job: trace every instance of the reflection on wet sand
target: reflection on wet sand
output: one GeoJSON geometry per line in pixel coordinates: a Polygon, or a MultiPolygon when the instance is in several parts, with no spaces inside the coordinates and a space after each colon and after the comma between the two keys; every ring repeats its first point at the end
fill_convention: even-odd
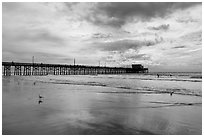
{"type": "Polygon", "coordinates": [[[100,135],[104,134],[117,135],[127,134],[125,135],[138,134],[201,134],[202,117],[201,108],[201,98],[194,96],[189,96],[177,95],[171,96],[168,94],[110,94],[105,92],[115,91],[122,92],[129,89],[117,89],[109,87],[105,87],[74,85],[63,85],[44,83],[40,83],[33,85],[33,81],[24,80],[20,77],[12,77],[3,79],[3,103],[2,107],[3,113],[3,134],[7,135],[10,134],[85,134],[96,134],[100,135]],[[38,103],[35,102],[37,98],[38,103]],[[20,80],[20,86],[18,83],[20,80]]]}

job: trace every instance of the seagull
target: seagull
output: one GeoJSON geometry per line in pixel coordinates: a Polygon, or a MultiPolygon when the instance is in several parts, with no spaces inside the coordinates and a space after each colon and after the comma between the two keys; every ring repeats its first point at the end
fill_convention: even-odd
{"type": "Polygon", "coordinates": [[[39,99],[38,104],[40,104],[44,101],[40,100],[39,99]]]}
{"type": "Polygon", "coordinates": [[[42,99],[40,98],[45,98],[39,94],[39,98],[42,99]]]}
{"type": "Polygon", "coordinates": [[[171,97],[172,95],[174,92],[175,91],[171,92],[170,93],[171,97]]]}

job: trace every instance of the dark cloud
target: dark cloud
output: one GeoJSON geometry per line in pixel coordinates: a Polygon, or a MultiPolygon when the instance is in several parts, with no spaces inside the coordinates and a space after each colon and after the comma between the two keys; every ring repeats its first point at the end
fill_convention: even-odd
{"type": "Polygon", "coordinates": [[[164,31],[168,30],[170,25],[168,24],[162,24],[162,25],[155,27],[149,27],[150,30],[164,30],[164,31]]]}
{"type": "Polygon", "coordinates": [[[174,3],[170,2],[115,2],[111,3],[98,3],[96,7],[95,7],[92,15],[87,16],[87,19],[97,25],[107,25],[116,27],[120,27],[121,26],[134,17],[136,17],[141,20],[143,21],[148,20],[154,17],[163,17],[167,15],[173,11],[177,9],[184,9],[193,6],[197,4],[201,4],[202,3],[189,2],[191,3],[184,2],[186,3],[178,2],[174,3]],[[108,19],[104,19],[99,16],[106,16],[107,18],[108,19]]]}
{"type": "Polygon", "coordinates": [[[120,40],[118,41],[108,42],[98,43],[94,43],[94,44],[93,48],[98,49],[104,51],[117,51],[124,52],[129,49],[134,49],[136,50],[142,47],[143,46],[154,46],[154,45],[159,43],[162,41],[156,41],[158,40],[153,41],[147,40],[149,41],[143,40],[145,41],[133,40],[120,40]]]}
{"type": "Polygon", "coordinates": [[[149,60],[151,58],[145,54],[135,54],[137,55],[133,55],[127,56],[128,59],[141,60],[149,60]]]}
{"type": "Polygon", "coordinates": [[[106,34],[102,33],[94,33],[92,36],[92,38],[107,38],[112,37],[112,34],[110,33],[106,34]]]}
{"type": "Polygon", "coordinates": [[[200,4],[198,5],[202,5],[202,3],[200,2],[175,2],[174,4],[173,2],[172,8],[175,9],[183,9],[188,8],[192,6],[200,4]]]}
{"type": "Polygon", "coordinates": [[[64,3],[69,9],[73,10],[74,6],[80,3],[78,2],[64,2],[64,3]]]}
{"type": "Polygon", "coordinates": [[[172,48],[176,49],[181,48],[185,48],[187,46],[177,46],[172,48]]]}
{"type": "Polygon", "coordinates": [[[96,25],[102,25],[114,27],[118,27],[122,25],[123,24],[125,24],[126,20],[118,18],[112,17],[107,17],[107,19],[103,19],[99,16],[104,16],[104,15],[100,13],[94,14],[96,13],[92,14],[91,16],[86,16],[86,17],[85,19],[90,22],[91,22],[96,25]]]}

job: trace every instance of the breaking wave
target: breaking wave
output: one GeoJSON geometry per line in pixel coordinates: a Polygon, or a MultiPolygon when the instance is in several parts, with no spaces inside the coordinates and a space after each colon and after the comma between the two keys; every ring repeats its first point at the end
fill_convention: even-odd
{"type": "MultiPolygon", "coordinates": [[[[179,81],[194,82],[202,82],[202,76],[193,76],[188,79],[184,79],[174,78],[152,78],[138,77],[124,78],[121,79],[129,79],[144,80],[151,80],[166,81],[179,81]]],[[[106,78],[120,79],[122,78],[112,77],[108,77],[106,78]]],[[[94,78],[105,78],[103,77],[91,77],[94,78]]]]}
{"type": "Polygon", "coordinates": [[[65,84],[74,85],[91,86],[109,87],[111,88],[124,89],[121,91],[104,91],[99,93],[105,93],[122,94],[170,94],[170,93],[174,94],[187,95],[194,96],[198,96],[202,97],[202,93],[201,92],[197,92],[187,89],[169,88],[164,89],[160,88],[144,87],[137,87],[139,88],[124,86],[116,86],[109,84],[102,83],[98,82],[79,82],[68,80],[58,80],[50,79],[50,81],[38,81],[38,82],[54,84],[65,84]]]}

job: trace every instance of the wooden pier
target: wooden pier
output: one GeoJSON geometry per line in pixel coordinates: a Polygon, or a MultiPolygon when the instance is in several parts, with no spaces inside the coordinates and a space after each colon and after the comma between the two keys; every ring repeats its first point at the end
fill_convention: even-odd
{"type": "Polygon", "coordinates": [[[148,72],[148,69],[137,71],[136,70],[132,68],[112,67],[105,67],[95,66],[75,65],[71,65],[53,64],[33,63],[28,63],[10,62],[2,62],[2,67],[3,75],[6,76],[17,75],[26,76],[37,75],[35,76],[46,75],[88,75],[107,74],[116,74],[131,73],[148,72]]]}

